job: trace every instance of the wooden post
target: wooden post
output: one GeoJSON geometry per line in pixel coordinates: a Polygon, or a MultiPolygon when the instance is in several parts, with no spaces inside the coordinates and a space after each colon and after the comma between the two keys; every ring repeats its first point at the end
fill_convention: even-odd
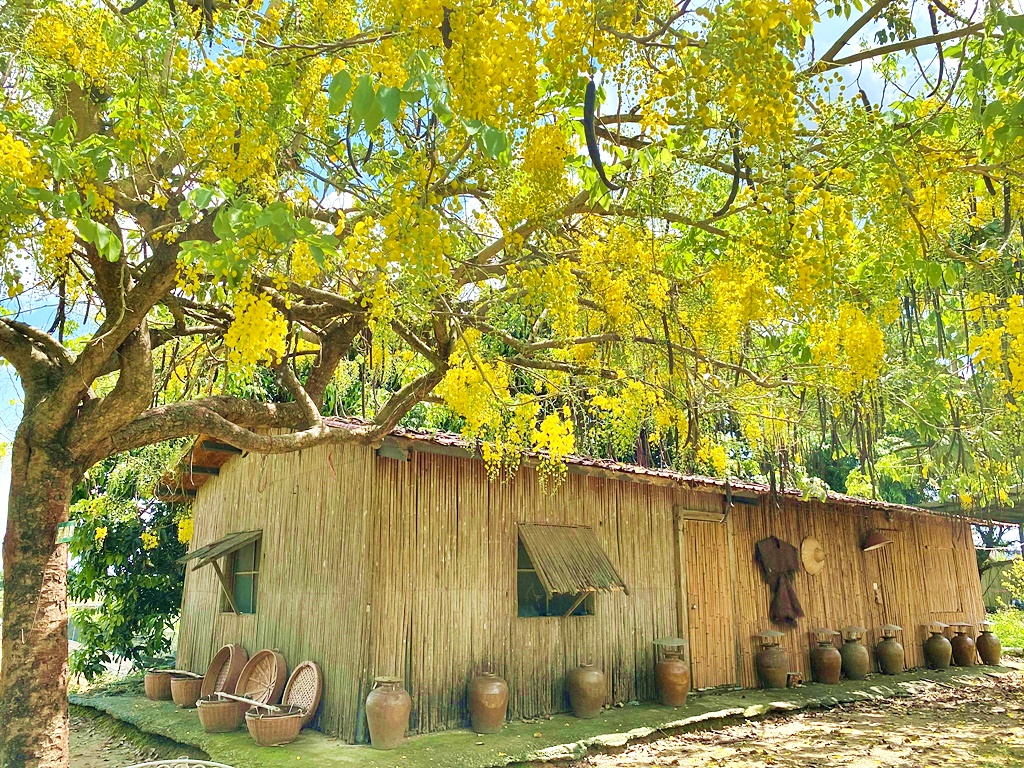
{"type": "Polygon", "coordinates": [[[240,613],[235,602],[228,585],[224,574],[217,560],[212,560],[211,563],[215,571],[222,588],[230,606],[235,615],[240,615],[240,613]]]}

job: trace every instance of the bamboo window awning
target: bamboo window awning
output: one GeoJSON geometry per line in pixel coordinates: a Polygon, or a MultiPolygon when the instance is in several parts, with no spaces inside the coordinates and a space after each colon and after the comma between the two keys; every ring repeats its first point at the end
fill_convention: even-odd
{"type": "Polygon", "coordinates": [[[599,542],[593,528],[586,526],[577,526],[542,524],[519,524],[518,529],[520,538],[536,570],[537,576],[548,594],[576,595],[600,591],[622,591],[628,593],[628,588],[599,542]]]}
{"type": "Polygon", "coordinates": [[[197,549],[180,558],[177,562],[183,564],[190,561],[194,561],[193,570],[198,569],[238,550],[261,537],[262,532],[257,530],[230,533],[225,537],[197,549]]]}

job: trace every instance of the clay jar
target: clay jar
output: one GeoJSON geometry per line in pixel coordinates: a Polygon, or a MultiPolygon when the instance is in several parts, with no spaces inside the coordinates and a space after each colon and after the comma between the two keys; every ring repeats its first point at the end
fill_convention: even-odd
{"type": "Polygon", "coordinates": [[[825,684],[835,684],[839,682],[842,664],[842,657],[838,649],[834,645],[832,637],[839,634],[831,630],[823,629],[812,632],[818,644],[810,649],[811,670],[814,681],[825,684]]]}
{"type": "Polygon", "coordinates": [[[665,651],[655,666],[655,679],[660,701],[665,706],[680,706],[685,705],[690,685],[690,669],[679,652],[671,651],[665,651]]]}
{"type": "Polygon", "coordinates": [[[988,622],[981,624],[982,630],[976,642],[976,648],[983,664],[988,665],[999,665],[1001,660],[1001,644],[999,640],[993,633],[988,622]]]}
{"type": "Polygon", "coordinates": [[[903,646],[896,639],[895,633],[902,629],[895,625],[884,625],[882,629],[883,638],[875,647],[876,660],[880,673],[888,675],[894,675],[902,673],[905,669],[905,652],[903,646]]]}
{"type": "Polygon", "coordinates": [[[490,672],[484,672],[472,678],[468,690],[468,700],[472,730],[479,734],[492,734],[500,731],[506,719],[509,694],[508,686],[502,678],[490,672]]]}
{"type": "Polygon", "coordinates": [[[789,669],[789,664],[786,652],[779,647],[779,639],[784,635],[774,630],[768,630],[758,635],[762,647],[755,656],[755,666],[758,678],[762,687],[768,689],[780,689],[786,687],[789,669]]]}
{"type": "Polygon", "coordinates": [[[366,714],[371,744],[374,749],[386,750],[396,748],[403,742],[411,711],[411,697],[403,687],[401,678],[393,677],[378,677],[374,679],[377,686],[368,694],[366,701],[366,714]]]}
{"type": "Polygon", "coordinates": [[[594,665],[589,663],[584,663],[568,672],[567,679],[571,707],[574,714],[579,718],[588,719],[597,717],[600,713],[605,700],[606,682],[604,673],[594,665]]]}
{"type": "Polygon", "coordinates": [[[844,644],[838,649],[841,656],[841,672],[850,680],[861,680],[865,679],[870,669],[870,659],[867,649],[861,642],[861,636],[866,631],[863,627],[843,627],[844,644]]]}
{"type": "Polygon", "coordinates": [[[958,625],[954,627],[956,634],[951,642],[953,661],[957,666],[965,667],[974,666],[977,655],[976,643],[968,633],[968,627],[964,625],[958,625]]]}
{"type": "Polygon", "coordinates": [[[925,660],[928,667],[937,670],[944,670],[949,667],[952,654],[952,647],[950,642],[942,633],[942,628],[934,627],[929,629],[931,635],[923,644],[925,660]]]}

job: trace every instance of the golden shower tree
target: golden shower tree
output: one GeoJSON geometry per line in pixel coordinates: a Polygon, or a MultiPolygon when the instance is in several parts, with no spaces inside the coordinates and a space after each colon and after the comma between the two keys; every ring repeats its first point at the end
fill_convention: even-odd
{"type": "Polygon", "coordinates": [[[622,453],[643,438],[720,473],[729,471],[716,433],[735,434],[773,466],[810,434],[853,442],[870,472],[882,416],[921,438],[910,452],[925,462],[1007,478],[1016,470],[1017,396],[1024,387],[1020,245],[1022,21],[994,4],[972,16],[937,1],[923,8],[900,0],[816,5],[808,0],[608,0],[351,2],[319,0],[140,2],[25,0],[6,6],[0,28],[0,267],[8,297],[0,323],[0,354],[24,386],[24,414],[16,433],[4,558],[3,656],[0,677],[0,765],[67,766],[66,547],[57,541],[75,483],[99,460],[132,448],[200,433],[262,454],[289,451],[330,441],[375,442],[416,409],[448,412],[495,469],[512,466],[524,450],[540,451],[550,471],[580,446],[622,453]],[[324,424],[325,396],[356,382],[365,419],[347,431],[324,424]]]}

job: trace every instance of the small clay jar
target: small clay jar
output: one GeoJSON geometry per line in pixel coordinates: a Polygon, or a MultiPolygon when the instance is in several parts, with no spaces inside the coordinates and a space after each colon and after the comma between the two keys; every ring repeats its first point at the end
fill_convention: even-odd
{"type": "Polygon", "coordinates": [[[946,625],[934,624],[929,627],[930,637],[922,644],[926,663],[930,669],[939,670],[946,670],[950,665],[952,654],[952,646],[950,642],[943,634],[946,625]]]}
{"type": "Polygon", "coordinates": [[[760,684],[764,689],[779,689],[786,688],[789,670],[789,663],[787,654],[779,645],[779,640],[784,634],[774,630],[765,630],[757,635],[762,646],[755,656],[755,667],[760,684]]]}
{"type": "Polygon", "coordinates": [[[506,718],[509,695],[508,685],[502,678],[490,672],[484,672],[472,678],[468,690],[468,700],[472,730],[479,734],[491,734],[499,732],[503,726],[506,718]]]}
{"type": "Polygon", "coordinates": [[[842,664],[842,657],[839,651],[835,646],[832,638],[840,633],[828,629],[819,629],[812,632],[817,644],[810,649],[810,661],[812,677],[815,682],[826,684],[835,684],[839,682],[842,664]]]}
{"type": "Polygon", "coordinates": [[[887,675],[896,675],[905,671],[905,651],[902,645],[896,638],[896,632],[901,631],[902,627],[891,625],[885,625],[880,629],[884,638],[876,645],[875,650],[876,661],[880,672],[887,675]]]}
{"type": "Polygon", "coordinates": [[[664,651],[662,657],[655,665],[655,678],[660,702],[667,706],[680,706],[685,705],[690,685],[690,669],[678,651],[664,651]]]}
{"type": "Polygon", "coordinates": [[[981,626],[981,632],[976,642],[976,648],[983,664],[992,666],[999,665],[1001,660],[1001,644],[999,640],[993,633],[989,622],[984,622],[978,626],[981,626]]]}
{"type": "Polygon", "coordinates": [[[957,666],[964,667],[974,666],[977,656],[977,651],[975,641],[968,633],[969,629],[969,625],[955,625],[954,630],[956,633],[951,642],[953,663],[957,666]]]}
{"type": "Polygon", "coordinates": [[[374,749],[385,750],[397,748],[403,741],[408,725],[411,712],[411,697],[403,687],[401,678],[393,677],[375,677],[376,686],[368,695],[366,701],[366,715],[371,744],[374,749]]]}
{"type": "Polygon", "coordinates": [[[862,680],[866,678],[870,668],[870,660],[867,648],[862,644],[861,639],[866,629],[861,627],[849,626],[842,629],[844,642],[839,651],[841,658],[841,672],[847,678],[853,680],[862,680]]]}
{"type": "Polygon", "coordinates": [[[587,719],[598,717],[605,701],[606,685],[606,680],[604,672],[591,663],[584,663],[568,672],[567,679],[567,684],[572,711],[578,718],[587,719]]]}

